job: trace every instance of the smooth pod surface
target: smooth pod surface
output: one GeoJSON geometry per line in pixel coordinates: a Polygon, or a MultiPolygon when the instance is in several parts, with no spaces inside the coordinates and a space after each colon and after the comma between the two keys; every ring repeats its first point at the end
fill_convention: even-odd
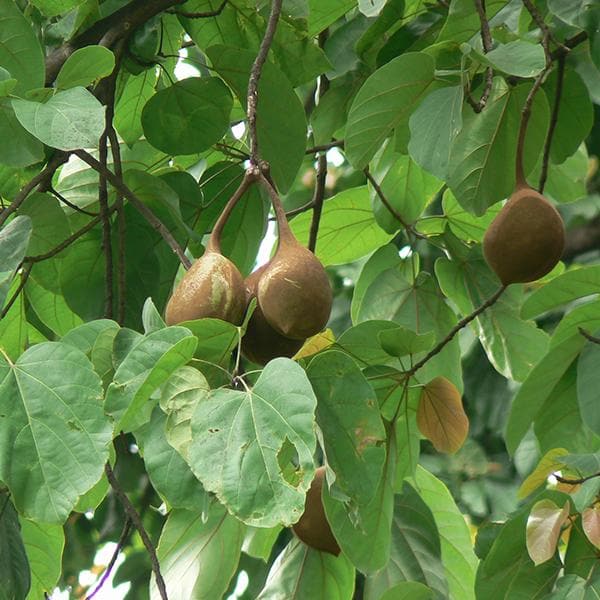
{"type": "Polygon", "coordinates": [[[184,276],[170,298],[166,308],[165,318],[167,325],[174,325],[184,321],[210,317],[224,320],[237,325],[241,323],[246,307],[246,301],[244,285],[242,275],[234,264],[220,253],[207,250],[203,256],[196,260],[184,276]]]}
{"type": "Polygon", "coordinates": [[[315,476],[311,485],[307,493],[304,512],[298,522],[293,526],[293,530],[300,540],[312,548],[322,551],[330,553],[336,556],[340,555],[340,548],[332,532],[326,517],[322,501],[322,489],[325,476],[325,467],[318,467],[315,472],[315,476]]]}
{"type": "MultiPolygon", "coordinates": [[[[263,365],[277,357],[286,357],[290,358],[296,354],[303,344],[305,340],[296,340],[284,337],[273,329],[266,320],[258,302],[251,317],[241,345],[242,352],[247,359],[258,364],[263,365]]],[[[267,266],[267,264],[248,276],[244,281],[246,292],[246,300],[248,304],[255,297],[258,283],[267,266]]]]}
{"type": "Polygon", "coordinates": [[[330,315],[332,304],[332,289],[325,269],[313,253],[296,242],[287,240],[280,245],[274,257],[267,266],[258,283],[257,299],[266,320],[275,330],[285,337],[304,340],[319,332],[325,327],[330,315]]]}
{"type": "Polygon", "coordinates": [[[563,252],[565,240],[564,224],[558,211],[541,194],[529,187],[521,187],[516,190],[488,228],[483,239],[483,250],[486,261],[504,285],[535,281],[551,271],[558,262],[563,252]]]}

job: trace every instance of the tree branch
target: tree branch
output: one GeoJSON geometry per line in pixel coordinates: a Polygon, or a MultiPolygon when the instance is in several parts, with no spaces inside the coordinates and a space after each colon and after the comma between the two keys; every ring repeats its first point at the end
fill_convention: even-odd
{"type": "Polygon", "coordinates": [[[132,520],[127,516],[118,542],[109,562],[100,580],[94,590],[88,595],[87,595],[85,600],[91,600],[101,589],[106,582],[110,575],[118,557],[124,546],[131,530],[132,520]]]}
{"type": "Polygon", "coordinates": [[[409,371],[405,372],[405,378],[411,377],[431,359],[435,356],[454,338],[457,333],[487,309],[493,305],[501,297],[507,286],[503,284],[492,296],[485,301],[476,309],[471,313],[459,321],[450,331],[445,338],[438,343],[426,356],[415,364],[409,371]]]}
{"type": "Polygon", "coordinates": [[[30,264],[23,268],[21,275],[21,280],[17,288],[9,300],[5,305],[0,313],[0,321],[5,317],[12,307],[19,295],[23,290],[33,268],[33,264],[30,264]]]}
{"type": "MultiPolygon", "coordinates": [[[[487,103],[493,84],[493,69],[487,66],[485,76],[485,88],[479,101],[475,101],[471,94],[470,85],[468,82],[466,89],[466,99],[476,113],[481,112],[487,103]]],[[[476,10],[479,17],[481,26],[480,30],[484,54],[487,54],[492,48],[493,42],[486,14],[483,0],[474,0],[476,10]]]]}
{"type": "Polygon", "coordinates": [[[100,162],[84,150],[77,150],[73,153],[99,173],[103,174],[115,189],[123,195],[161,236],[177,256],[186,269],[190,269],[191,263],[178,243],[168,229],[140,199],[127,187],[123,181],[109,170],[104,168],[100,162]]]}
{"type": "Polygon", "coordinates": [[[158,589],[162,600],[168,600],[166,586],[160,570],[160,565],[157,557],[156,550],[142,522],[139,514],[121,487],[110,465],[106,462],[105,469],[105,473],[109,483],[115,494],[122,505],[127,515],[137,530],[148,553],[150,558],[158,589]]]}
{"type": "Polygon", "coordinates": [[[587,331],[580,327],[578,329],[579,333],[592,343],[600,345],[600,338],[594,336],[587,331]]]}
{"type": "Polygon", "coordinates": [[[318,158],[315,189],[313,199],[311,203],[313,209],[313,213],[310,230],[308,245],[308,249],[315,253],[319,227],[325,194],[325,187],[327,175],[327,159],[325,154],[320,154],[318,158]]]}
{"type": "Polygon", "coordinates": [[[45,168],[32,178],[28,183],[23,186],[10,205],[0,212],[0,226],[3,225],[11,214],[15,213],[31,192],[33,192],[37,186],[51,179],[58,168],[68,160],[68,154],[63,152],[57,151],[48,162],[45,168]]]}
{"type": "Polygon", "coordinates": [[[256,122],[258,99],[258,87],[263,67],[267,57],[277,26],[282,6],[282,0],[272,0],[271,11],[264,36],[257,55],[251,69],[248,86],[247,105],[247,116],[251,151],[250,156],[251,163],[258,166],[260,157],[259,152],[257,134],[257,126],[256,122]]]}
{"type": "Polygon", "coordinates": [[[544,145],[543,158],[538,188],[538,190],[542,195],[547,180],[551,145],[558,119],[564,79],[566,56],[562,55],[558,59],[557,81],[556,86],[554,101],[549,127],[544,145]]]}
{"type": "Polygon", "coordinates": [[[318,152],[325,151],[335,147],[344,147],[344,140],[335,140],[328,143],[313,146],[305,150],[305,154],[315,154],[318,152]]]}
{"type": "Polygon", "coordinates": [[[571,485],[576,485],[581,484],[593,478],[600,477],[600,473],[596,473],[585,477],[574,479],[565,478],[554,473],[553,475],[558,482],[571,485]]]}
{"type": "Polygon", "coordinates": [[[51,185],[47,186],[47,191],[54,196],[62,203],[69,207],[75,211],[85,215],[93,217],[98,216],[98,214],[81,208],[67,199],[61,194],[51,185]]]}
{"type": "Polygon", "coordinates": [[[167,10],[166,12],[180,16],[185,18],[194,19],[198,19],[215,17],[220,15],[224,9],[228,1],[229,0],[223,0],[220,6],[216,9],[211,11],[199,12],[193,12],[179,11],[172,9],[167,10]]]}

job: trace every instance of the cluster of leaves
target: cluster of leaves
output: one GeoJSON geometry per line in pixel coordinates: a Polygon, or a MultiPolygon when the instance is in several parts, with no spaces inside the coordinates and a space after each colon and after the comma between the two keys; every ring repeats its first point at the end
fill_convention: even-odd
{"type": "MultiPolygon", "coordinates": [[[[540,283],[513,286],[456,337],[448,334],[500,287],[480,252],[483,234],[512,188],[520,116],[535,78],[541,77],[525,142],[525,172],[533,184],[547,168],[546,196],[560,205],[570,236],[597,214],[598,197],[587,193],[588,149],[600,150],[594,103],[600,104],[600,9],[588,0],[549,0],[545,3],[487,0],[484,15],[494,39],[489,53],[480,40],[481,20],[473,0],[287,0],[258,87],[257,133],[260,151],[293,219],[291,229],[303,244],[318,225],[316,253],[333,278],[335,299],[329,331],[310,339],[294,360],[278,358],[257,370],[237,353],[246,328],[208,318],[167,328],[160,314],[181,271],[178,248],[194,258],[243,175],[249,139],[236,137],[230,127],[245,119],[249,74],[266,28],[270,3],[242,0],[0,1],[0,226],[0,598],[38,598],[58,585],[81,597],[78,574],[92,566],[97,548],[116,539],[126,557],[114,580],[131,584],[128,598],[164,598],[159,569],[171,599],[220,598],[231,592],[242,571],[250,578],[245,598],[558,598],[588,598],[599,594],[600,415],[597,404],[600,317],[598,252],[573,253],[540,283]],[[328,465],[322,501],[342,555],[331,557],[303,545],[285,529],[299,519],[317,463],[328,465]],[[343,162],[313,184],[315,153],[343,146],[343,162]],[[138,519],[138,539],[117,502],[125,494],[138,519]],[[481,112],[474,112],[464,95],[490,94],[481,112]],[[197,76],[176,80],[180,63],[196,68],[197,76]],[[557,486],[548,486],[548,476],[560,472],[557,486]]],[[[255,187],[248,189],[223,229],[222,248],[245,275],[252,271],[269,225],[268,202],[255,187]]]]}

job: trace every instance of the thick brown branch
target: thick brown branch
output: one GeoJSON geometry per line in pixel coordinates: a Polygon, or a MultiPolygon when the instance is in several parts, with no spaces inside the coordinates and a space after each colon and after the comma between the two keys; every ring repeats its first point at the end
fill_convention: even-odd
{"type": "Polygon", "coordinates": [[[459,321],[450,331],[445,338],[438,343],[424,358],[419,361],[408,371],[404,374],[407,378],[412,376],[432,358],[442,351],[445,346],[453,339],[458,332],[495,303],[501,297],[507,286],[503,284],[492,296],[485,301],[476,309],[471,313],[459,321]]]}
{"type": "Polygon", "coordinates": [[[57,169],[68,160],[68,154],[63,152],[57,151],[48,162],[46,167],[30,180],[19,192],[15,197],[10,205],[0,212],[0,227],[7,220],[10,215],[15,213],[19,207],[25,200],[39,185],[44,183],[51,179],[57,169]]]}
{"type": "Polygon", "coordinates": [[[557,80],[553,107],[549,127],[544,145],[542,165],[541,170],[538,188],[539,193],[543,193],[547,179],[550,155],[551,145],[558,119],[562,94],[564,78],[566,57],[563,54],[558,60],[557,80]]]}
{"type": "Polygon", "coordinates": [[[140,199],[127,187],[123,181],[109,170],[104,168],[99,161],[87,152],[83,150],[78,150],[73,153],[99,173],[103,174],[113,187],[127,199],[146,220],[161,236],[177,256],[186,269],[190,269],[191,263],[185,255],[184,251],[168,229],[140,199]]]}
{"type": "MultiPolygon", "coordinates": [[[[470,84],[467,85],[466,92],[466,99],[476,113],[481,112],[487,103],[490,95],[493,83],[493,68],[487,67],[485,75],[485,88],[479,101],[474,100],[471,94],[470,84]]],[[[480,30],[484,54],[487,54],[492,48],[493,42],[486,14],[483,0],[474,0],[476,10],[480,20],[480,30]]]]}
{"type": "Polygon", "coordinates": [[[105,464],[105,473],[109,483],[115,494],[122,505],[128,517],[136,528],[149,555],[158,590],[162,600],[168,600],[166,586],[160,570],[160,565],[157,557],[156,550],[143,524],[140,516],[135,508],[121,487],[109,463],[105,464]]]}
{"type": "Polygon", "coordinates": [[[191,19],[198,19],[215,17],[220,15],[224,9],[228,1],[229,0],[223,0],[221,4],[217,9],[210,11],[198,12],[194,12],[180,11],[172,9],[167,10],[167,12],[178,15],[178,16],[191,19]]]}
{"type": "Polygon", "coordinates": [[[247,105],[247,114],[250,144],[251,151],[250,156],[251,163],[258,166],[260,157],[259,152],[257,134],[257,124],[256,124],[258,100],[258,87],[263,67],[265,62],[272,42],[274,37],[282,7],[282,0],[272,0],[271,12],[268,21],[266,30],[257,55],[251,69],[248,86],[247,105]]]}

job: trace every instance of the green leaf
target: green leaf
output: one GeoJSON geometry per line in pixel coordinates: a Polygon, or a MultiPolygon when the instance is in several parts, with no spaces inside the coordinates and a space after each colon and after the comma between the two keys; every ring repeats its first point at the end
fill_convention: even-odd
{"type": "Polygon", "coordinates": [[[44,53],[29,19],[22,14],[16,3],[10,0],[1,0],[0,5],[0,65],[10,73],[12,77],[18,80],[18,84],[15,93],[21,94],[28,90],[42,87],[44,83],[45,72],[44,53]]]}
{"type": "MultiPolygon", "coordinates": [[[[556,123],[550,151],[550,156],[553,163],[558,164],[562,163],[570,156],[575,153],[582,142],[586,139],[590,132],[594,121],[593,105],[587,87],[578,73],[571,69],[565,69],[562,88],[559,118],[556,123]]],[[[554,98],[558,79],[557,71],[553,70],[545,81],[544,85],[548,98],[554,98]]]]}
{"type": "Polygon", "coordinates": [[[416,354],[430,350],[433,346],[435,342],[435,334],[431,331],[424,334],[418,334],[406,328],[401,327],[383,331],[378,335],[382,346],[385,351],[393,356],[400,357],[416,354]]]}
{"type": "Polygon", "coordinates": [[[76,87],[56,93],[45,104],[15,98],[12,103],[17,118],[23,127],[43,143],[55,148],[66,151],[84,148],[96,148],[104,129],[105,109],[91,93],[82,87],[76,87]]]}
{"type": "MultiPolygon", "coordinates": [[[[370,206],[368,190],[365,186],[345,190],[328,199],[324,204],[317,241],[316,255],[324,266],[348,263],[366,255],[391,239],[392,235],[385,232],[377,225],[370,206]]],[[[294,234],[302,244],[306,244],[308,240],[312,217],[310,213],[306,212],[293,219],[290,224],[294,234]]]]}
{"type": "Polygon", "coordinates": [[[535,468],[522,483],[517,494],[519,498],[524,498],[534,492],[537,488],[546,483],[549,476],[554,472],[560,470],[563,463],[562,458],[568,454],[567,450],[563,448],[553,448],[546,453],[541,459],[535,468]]]}
{"type": "Polygon", "coordinates": [[[31,4],[35,6],[48,17],[54,17],[63,14],[79,5],[83,4],[84,0],[31,0],[31,4]]]}
{"type": "Polygon", "coordinates": [[[446,580],[441,556],[440,537],[432,512],[417,492],[409,483],[404,483],[402,494],[396,495],[395,500],[391,534],[393,539],[389,562],[383,570],[367,578],[365,589],[367,597],[379,598],[389,586],[405,581],[417,581],[428,585],[441,597],[448,597],[448,584],[446,580]]]}
{"type": "MultiPolygon", "coordinates": [[[[36,192],[30,195],[19,208],[19,214],[30,217],[33,228],[29,245],[26,253],[31,256],[46,253],[65,240],[71,233],[68,221],[57,199],[49,195],[36,192]]],[[[32,274],[37,275],[39,271],[43,269],[42,265],[37,265],[32,274]]]]}
{"type": "Polygon", "coordinates": [[[224,367],[228,367],[231,358],[231,354],[238,344],[239,338],[239,331],[237,326],[219,319],[205,318],[192,321],[187,321],[183,323],[198,339],[198,345],[195,352],[195,358],[205,363],[210,363],[224,367]]]}
{"type": "Polygon", "coordinates": [[[116,103],[114,121],[114,126],[125,143],[131,146],[142,136],[143,130],[141,118],[143,108],[154,94],[157,75],[155,69],[148,69],[137,75],[129,75],[125,81],[123,89],[116,103]]]}
{"type": "Polygon", "coordinates": [[[416,471],[415,478],[415,487],[421,497],[432,513],[440,536],[442,562],[449,586],[450,598],[454,600],[467,600],[475,598],[474,592],[475,578],[478,562],[474,552],[468,525],[445,484],[423,468],[419,466],[416,471]]]}
{"type": "Polygon", "coordinates": [[[36,600],[42,597],[45,592],[49,593],[54,590],[60,578],[62,565],[63,552],[65,544],[65,534],[61,525],[38,523],[22,518],[20,520],[23,540],[27,554],[31,571],[31,586],[27,600],[36,600]]]}
{"type": "Polygon", "coordinates": [[[188,465],[176,450],[168,442],[166,437],[165,428],[167,417],[157,406],[153,412],[150,422],[135,431],[135,436],[140,446],[146,470],[154,488],[167,503],[170,507],[187,509],[195,512],[207,500],[206,495],[200,483],[193,474],[188,465]]]}
{"type": "Polygon", "coordinates": [[[281,526],[266,529],[247,526],[244,541],[242,548],[244,553],[252,557],[260,559],[267,564],[274,545],[282,530],[281,526]]]}
{"type": "Polygon", "coordinates": [[[418,104],[425,96],[434,80],[434,65],[431,56],[421,53],[407,53],[394,59],[373,73],[366,81],[356,95],[349,112],[346,130],[345,151],[349,161],[356,169],[363,169],[387,137],[396,129],[407,126],[409,117],[418,104]]]}
{"type": "Polygon", "coordinates": [[[107,389],[104,408],[115,420],[115,431],[131,431],[149,421],[155,403],[149,400],[154,391],[168,379],[170,375],[192,358],[197,342],[195,337],[185,327],[169,327],[137,339],[116,370],[113,381],[107,389]]]}
{"type": "Polygon", "coordinates": [[[505,44],[499,44],[488,53],[484,55],[476,53],[476,57],[482,62],[491,66],[495,69],[514,76],[528,78],[538,75],[545,68],[545,55],[541,44],[528,42],[521,40],[516,40],[505,44]]]}
{"type": "MultiPolygon", "coordinates": [[[[548,347],[548,336],[532,322],[523,321],[519,316],[518,309],[522,292],[518,287],[513,286],[504,292],[498,301],[475,320],[472,324],[490,361],[498,371],[506,377],[522,382],[548,347]]],[[[444,258],[437,260],[435,268],[441,287],[445,294],[455,302],[463,315],[468,315],[479,306],[497,290],[499,285],[497,278],[487,265],[479,247],[474,247],[462,261],[455,255],[452,260],[444,258]]]]}
{"type": "Polygon", "coordinates": [[[409,124],[411,137],[408,146],[408,151],[415,162],[438,178],[443,180],[447,178],[452,144],[462,127],[463,86],[454,86],[434,90],[429,93],[410,117],[409,124]]]}
{"type": "Polygon", "coordinates": [[[361,505],[367,504],[372,500],[381,477],[385,458],[385,447],[386,433],[380,416],[375,392],[353,360],[339,351],[329,351],[318,355],[311,361],[307,372],[317,399],[317,421],[323,434],[324,448],[329,467],[335,472],[336,478],[330,489],[332,496],[361,505]]]}
{"type": "Polygon", "coordinates": [[[99,479],[108,456],[108,444],[111,438],[110,426],[103,413],[101,403],[102,392],[100,380],[86,356],[78,350],[65,344],[53,342],[39,344],[30,348],[13,364],[0,357],[0,414],[4,415],[1,443],[0,478],[9,486],[19,512],[27,517],[50,523],[63,523],[75,505],[79,496],[88,491],[99,479]]]}
{"type": "Polygon", "coordinates": [[[0,591],[3,599],[25,600],[31,585],[30,567],[23,542],[18,516],[9,496],[3,492],[0,496],[0,580],[2,584],[0,591]]]}
{"type": "MultiPolygon", "coordinates": [[[[481,562],[477,573],[476,584],[476,597],[492,600],[508,600],[508,598],[529,598],[540,597],[550,591],[562,565],[556,553],[553,560],[547,561],[536,567],[529,557],[526,545],[526,525],[530,506],[527,506],[503,525],[485,559],[481,562]]],[[[565,498],[560,493],[558,497],[565,498]]]]}
{"type": "Polygon", "coordinates": [[[18,121],[14,111],[10,100],[6,98],[0,98],[0,138],[6,140],[11,140],[12,144],[0,144],[0,163],[13,167],[25,167],[33,164],[42,161],[44,157],[44,151],[42,143],[27,131],[18,121]]]}
{"type": "Polygon", "coordinates": [[[391,537],[390,531],[394,507],[394,492],[393,487],[396,463],[396,449],[392,439],[388,449],[383,474],[373,498],[369,504],[354,509],[333,498],[329,492],[327,486],[323,486],[323,494],[322,498],[327,519],[334,535],[343,553],[359,571],[366,574],[378,571],[386,565],[390,557],[391,537]]]}
{"type": "MultiPolygon", "coordinates": [[[[531,510],[527,521],[526,536],[527,547],[529,555],[536,566],[554,558],[562,528],[569,516],[570,504],[567,500],[562,508],[558,507],[552,500],[544,499],[535,503],[531,510]]],[[[584,529],[585,527],[585,514],[584,516],[584,529]]]]}
{"type": "Polygon", "coordinates": [[[309,0],[309,16],[308,33],[311,37],[322,31],[346,13],[356,6],[356,0],[309,0]]]}
{"type": "MultiPolygon", "coordinates": [[[[291,187],[304,157],[307,124],[303,106],[286,77],[274,64],[267,62],[262,72],[258,88],[259,103],[257,109],[257,137],[262,158],[270,164],[272,176],[280,191],[284,193],[291,187]]],[[[250,69],[255,57],[253,52],[225,46],[211,46],[206,52],[216,70],[234,90],[243,107],[246,107],[248,82],[250,69]]]]}
{"type": "MultiPolygon", "coordinates": [[[[525,84],[509,89],[504,80],[496,78],[485,110],[477,114],[468,107],[463,110],[463,128],[452,145],[449,169],[448,185],[464,209],[481,216],[489,206],[509,196],[514,189],[516,148],[521,110],[531,86],[525,84]]],[[[537,161],[543,146],[549,115],[548,103],[544,94],[537,94],[534,100],[524,148],[524,167],[526,175],[531,172],[537,161]]]]}
{"type": "MultiPolygon", "coordinates": [[[[200,513],[177,509],[171,512],[162,531],[158,547],[157,554],[168,595],[171,600],[212,600],[223,596],[235,571],[239,560],[244,531],[244,525],[227,513],[224,507],[215,502],[211,506],[207,520],[203,519],[200,513]]],[[[149,595],[152,600],[161,598],[153,578],[149,595]]]]}
{"type": "Polygon", "coordinates": [[[166,324],[153,302],[151,298],[148,298],[144,304],[142,315],[142,321],[144,328],[144,333],[149,334],[165,328],[166,324]]]}
{"type": "MultiPolygon", "coordinates": [[[[400,214],[405,223],[412,224],[419,218],[426,207],[435,197],[442,185],[442,181],[425,171],[408,156],[396,153],[393,149],[393,144],[388,143],[382,153],[377,155],[372,165],[372,175],[380,186],[385,197],[396,213],[400,214]]],[[[376,191],[369,184],[370,195],[376,220],[381,227],[389,233],[395,233],[403,224],[389,210],[381,201],[376,191]]]]}
{"type": "Polygon", "coordinates": [[[595,434],[600,435],[600,416],[598,413],[598,387],[600,384],[600,372],[598,368],[600,357],[600,345],[591,341],[587,341],[584,346],[578,360],[577,371],[577,394],[582,420],[595,434]]]}
{"type": "Polygon", "coordinates": [[[30,218],[25,216],[17,216],[0,230],[0,307],[4,305],[5,300],[15,273],[26,253],[31,235],[32,231],[32,223],[30,218]]]}
{"type": "Polygon", "coordinates": [[[233,104],[231,93],[222,80],[216,77],[191,77],[180,81],[156,93],[145,105],[141,117],[142,126],[147,139],[152,145],[166,153],[173,155],[192,154],[204,151],[222,138],[229,126],[230,115],[233,104]]]}
{"type": "Polygon", "coordinates": [[[489,208],[482,217],[477,217],[463,209],[458,202],[451,190],[447,189],[443,196],[442,205],[445,217],[453,234],[465,241],[470,242],[474,241],[481,242],[486,230],[497,215],[501,209],[500,204],[496,204],[489,208]]]}
{"type": "Polygon", "coordinates": [[[388,589],[378,600],[432,600],[434,597],[434,593],[432,589],[419,582],[403,582],[388,589]]]}
{"type": "Polygon", "coordinates": [[[361,323],[345,331],[338,339],[335,343],[334,347],[343,351],[363,367],[370,365],[381,365],[393,361],[390,355],[383,348],[380,337],[384,332],[391,331],[395,331],[399,328],[394,324],[386,320],[373,320],[361,323]]]}
{"type": "Polygon", "coordinates": [[[318,600],[345,600],[353,596],[355,581],[355,572],[351,563],[343,554],[337,557],[310,548],[297,539],[292,539],[275,560],[270,570],[265,586],[256,600],[265,600],[277,598],[284,598],[288,600],[300,600],[307,598],[318,600]]]}
{"type": "Polygon", "coordinates": [[[109,319],[101,319],[85,323],[80,326],[73,329],[64,336],[61,341],[64,343],[79,349],[80,351],[89,356],[91,354],[95,344],[100,336],[107,331],[114,331],[116,333],[120,328],[116,322],[109,319]]]}
{"type": "Polygon", "coordinates": [[[55,88],[63,90],[79,86],[86,87],[111,74],[115,66],[115,57],[112,51],[103,46],[90,45],[76,50],[67,59],[61,68],[55,80],[55,88]]]}
{"type": "Polygon", "coordinates": [[[197,404],[207,398],[210,391],[208,383],[200,371],[188,366],[177,369],[161,389],[160,407],[168,416],[165,428],[166,440],[189,463],[189,446],[192,440],[191,419],[197,404]]]}
{"type": "MultiPolygon", "coordinates": [[[[437,39],[438,42],[449,40],[456,43],[466,42],[473,36],[479,33],[481,25],[477,12],[473,8],[473,3],[469,0],[454,0],[451,4],[446,20],[437,39]]],[[[491,19],[499,10],[505,6],[507,0],[488,0],[485,4],[486,18],[491,19]]]]}
{"type": "Polygon", "coordinates": [[[541,286],[528,296],[521,309],[522,318],[533,318],[547,311],[581,298],[597,293],[600,285],[600,265],[592,265],[579,268],[575,268],[559,275],[541,286]]]}
{"type": "Polygon", "coordinates": [[[190,447],[190,464],[207,491],[214,492],[232,513],[249,525],[268,527],[281,523],[289,525],[297,521],[304,510],[305,495],[314,475],[313,454],[316,442],[314,427],[315,396],[304,371],[291,360],[280,358],[268,363],[253,388],[244,392],[225,389],[213,390],[206,401],[199,403],[192,418],[192,443],[190,447]],[[293,483],[282,471],[278,460],[282,448],[294,446],[297,461],[293,483]]]}

